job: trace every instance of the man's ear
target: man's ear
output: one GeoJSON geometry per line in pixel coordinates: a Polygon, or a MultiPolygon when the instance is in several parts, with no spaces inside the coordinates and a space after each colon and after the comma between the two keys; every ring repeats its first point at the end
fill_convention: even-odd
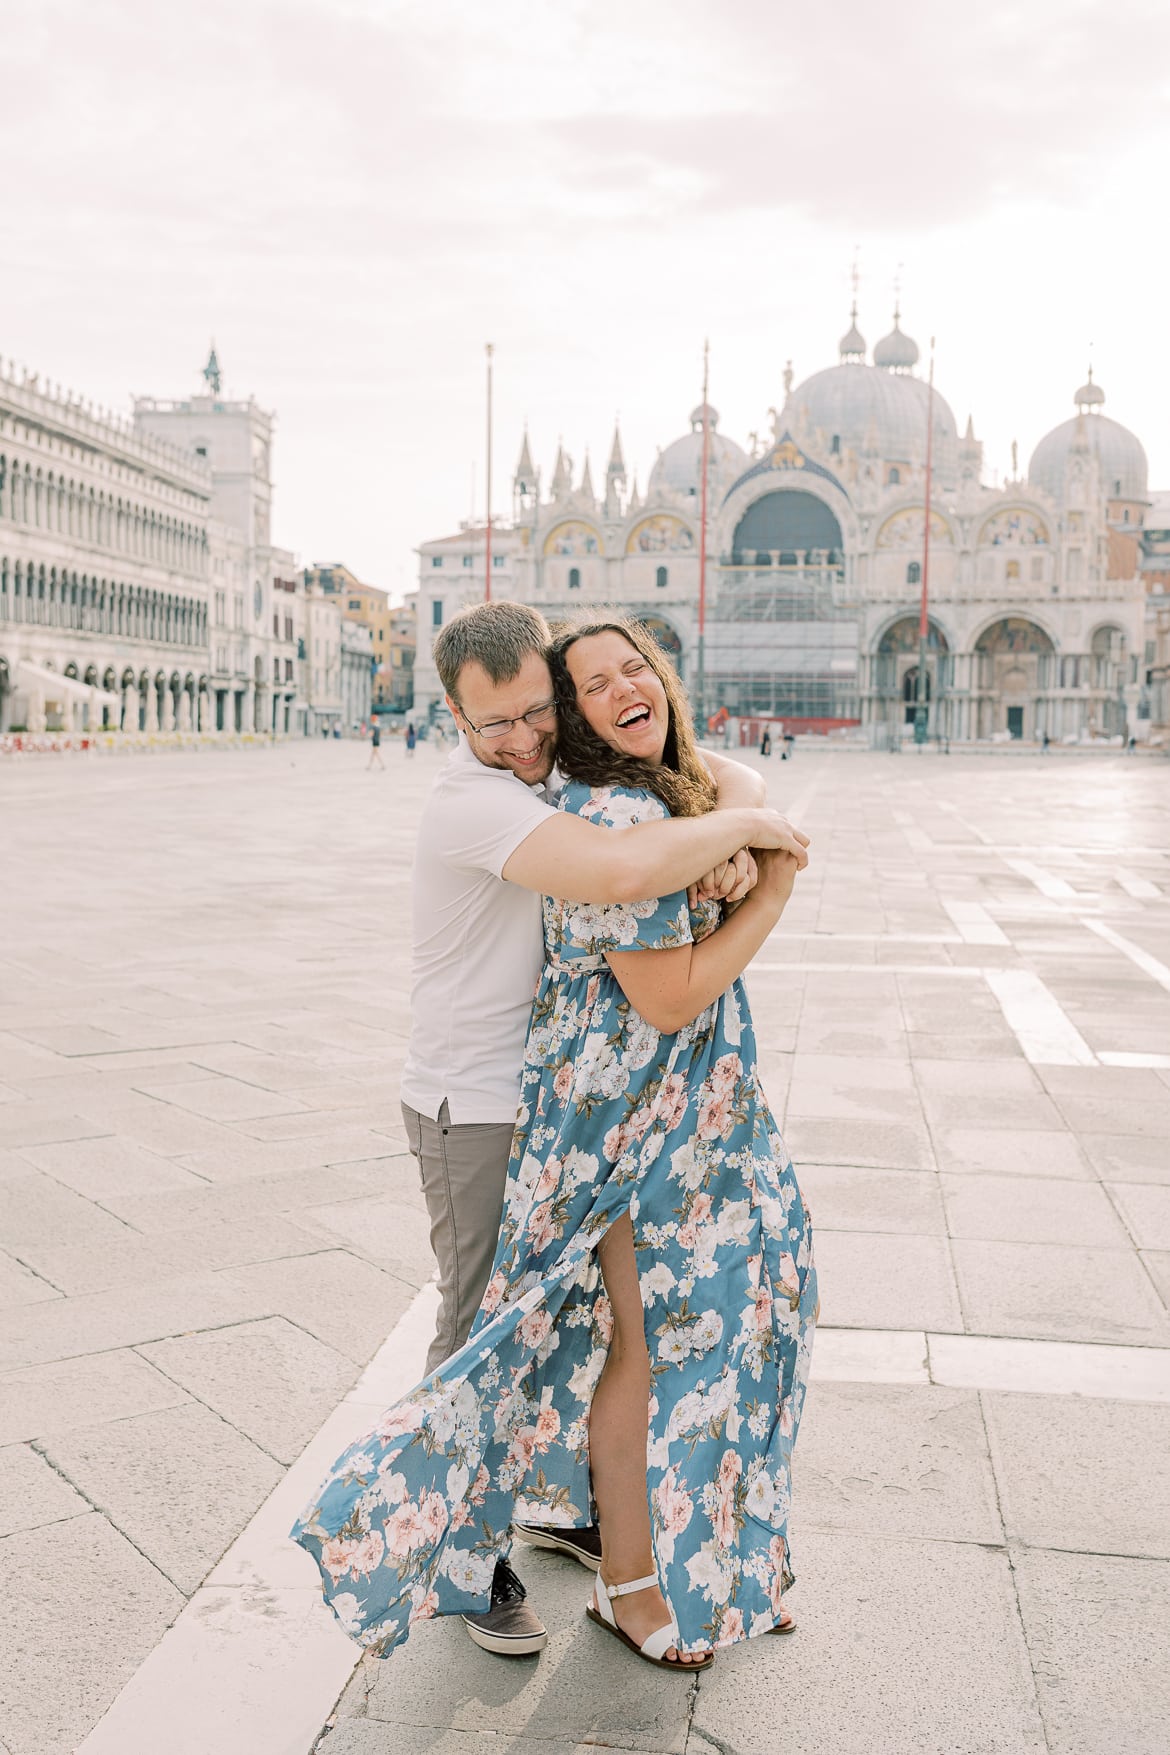
{"type": "Polygon", "coordinates": [[[444,699],[455,720],[458,727],[465,732],[468,728],[467,724],[458,705],[449,694],[445,694],[444,699]]]}

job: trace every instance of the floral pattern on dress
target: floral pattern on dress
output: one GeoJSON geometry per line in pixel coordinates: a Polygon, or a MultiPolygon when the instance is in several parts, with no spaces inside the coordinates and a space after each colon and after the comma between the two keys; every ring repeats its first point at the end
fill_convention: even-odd
{"type": "MultiPolygon", "coordinates": [[[[691,911],[682,892],[635,904],[591,905],[545,900],[546,966],[534,1001],[498,1249],[486,1293],[468,1341],[341,1457],[293,1534],[319,1563],[326,1596],[346,1631],[374,1653],[387,1654],[420,1618],[487,1609],[495,1561],[509,1552],[511,1519],[580,1527],[595,1521],[589,1481],[588,1415],[613,1330],[595,1248],[615,1219],[630,1214],[651,1365],[647,1482],[656,1570],[684,1651],[697,1652],[771,1630],[793,1577],[788,1542],[792,1452],[805,1394],[817,1298],[810,1223],[789,1158],[760,1087],[750,1009],[741,980],[676,1034],[659,1033],[633,1009],[606,963],[606,951],[676,947],[701,940],[719,924],[720,906],[708,902],[691,911]]],[[[612,828],[665,817],[666,809],[648,792],[568,784],[560,807],[612,828]]]]}

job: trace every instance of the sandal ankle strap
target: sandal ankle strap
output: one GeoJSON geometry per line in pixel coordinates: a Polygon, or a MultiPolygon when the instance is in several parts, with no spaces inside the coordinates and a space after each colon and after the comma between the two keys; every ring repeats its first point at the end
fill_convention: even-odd
{"type": "Polygon", "coordinates": [[[604,1584],[604,1588],[607,1595],[611,1600],[624,1595],[634,1593],[649,1588],[658,1586],[658,1579],[656,1575],[649,1575],[638,1579],[617,1585],[604,1584]]]}

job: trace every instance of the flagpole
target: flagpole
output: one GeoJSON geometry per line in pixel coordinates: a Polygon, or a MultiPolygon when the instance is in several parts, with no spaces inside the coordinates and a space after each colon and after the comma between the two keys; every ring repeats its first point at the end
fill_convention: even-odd
{"type": "Polygon", "coordinates": [[[926,669],[929,632],[929,609],[928,604],[931,514],[933,428],[934,341],[932,336],[928,381],[927,426],[924,529],[919,628],[919,652],[914,729],[915,743],[921,745],[927,741],[928,725],[927,674],[926,669]]]}
{"type": "Polygon", "coordinates": [[[486,344],[486,370],[487,384],[486,407],[487,411],[486,450],[486,501],[487,511],[485,537],[485,581],[484,602],[491,601],[492,531],[492,366],[493,344],[486,344]]]}
{"type": "Polygon", "coordinates": [[[701,419],[703,431],[702,447],[700,531],[698,613],[698,634],[696,680],[696,718],[700,740],[705,736],[707,728],[705,692],[705,640],[706,594],[707,528],[709,449],[708,384],[709,378],[709,341],[705,340],[701,419]]]}

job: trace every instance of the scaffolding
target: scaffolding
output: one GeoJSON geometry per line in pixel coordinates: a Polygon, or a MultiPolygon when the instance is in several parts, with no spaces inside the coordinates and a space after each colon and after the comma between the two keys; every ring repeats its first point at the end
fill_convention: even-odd
{"type": "Polygon", "coordinates": [[[810,555],[779,552],[749,558],[734,554],[720,561],[707,632],[707,701],[712,712],[720,707],[735,716],[778,718],[790,722],[855,724],[860,718],[858,687],[859,606],[848,585],[841,557],[831,550],[810,555]]]}

